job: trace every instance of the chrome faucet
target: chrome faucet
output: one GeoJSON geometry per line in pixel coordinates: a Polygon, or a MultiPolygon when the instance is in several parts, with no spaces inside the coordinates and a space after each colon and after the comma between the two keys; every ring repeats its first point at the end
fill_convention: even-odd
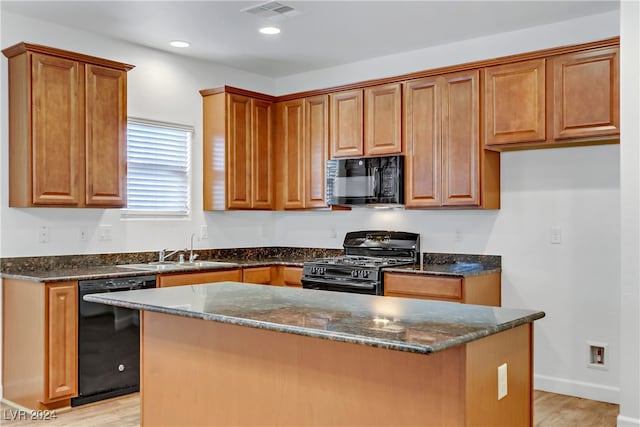
{"type": "Polygon", "coordinates": [[[198,254],[194,254],[193,252],[193,248],[194,244],[195,233],[192,233],[190,241],[190,249],[189,262],[192,263],[193,263],[198,256],[198,254]]]}
{"type": "Polygon", "coordinates": [[[176,250],[169,253],[164,253],[169,249],[161,249],[159,252],[159,261],[160,263],[165,262],[168,258],[177,253],[181,251],[180,250],[176,250]]]}

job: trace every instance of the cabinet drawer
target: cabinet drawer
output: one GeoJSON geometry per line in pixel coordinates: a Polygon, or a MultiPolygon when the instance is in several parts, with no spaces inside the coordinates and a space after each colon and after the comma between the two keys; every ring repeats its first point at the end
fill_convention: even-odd
{"type": "Polygon", "coordinates": [[[249,268],[243,270],[243,277],[242,281],[246,283],[265,284],[271,284],[271,267],[257,267],[255,268],[249,268]]]}
{"type": "Polygon", "coordinates": [[[410,274],[405,274],[385,273],[384,278],[385,295],[392,296],[404,296],[422,298],[437,298],[458,299],[462,299],[462,278],[441,277],[410,274]]]}
{"type": "Polygon", "coordinates": [[[186,285],[209,283],[227,281],[234,281],[239,282],[242,278],[242,273],[240,269],[232,269],[234,270],[214,271],[196,273],[178,274],[158,275],[157,287],[164,287],[186,285]]]}
{"type": "Polygon", "coordinates": [[[302,268],[294,267],[284,267],[283,274],[283,278],[284,286],[297,287],[303,287],[301,282],[302,278],[303,270],[302,268]]]}

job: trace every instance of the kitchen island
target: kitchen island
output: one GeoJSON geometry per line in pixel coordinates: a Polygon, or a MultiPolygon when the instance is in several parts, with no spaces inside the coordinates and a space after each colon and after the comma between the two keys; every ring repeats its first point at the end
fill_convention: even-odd
{"type": "Polygon", "coordinates": [[[141,341],[141,425],[295,426],[450,425],[532,425],[532,322],[544,316],[542,312],[408,299],[223,282],[223,283],[86,295],[88,301],[142,310],[141,341]],[[499,398],[499,368],[503,378],[507,394],[499,398]]]}

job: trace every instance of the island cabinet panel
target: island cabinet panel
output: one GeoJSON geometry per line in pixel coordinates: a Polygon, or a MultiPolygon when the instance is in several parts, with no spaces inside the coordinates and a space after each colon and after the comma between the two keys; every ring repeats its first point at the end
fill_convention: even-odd
{"type": "MultiPolygon", "coordinates": [[[[532,382],[531,378],[532,330],[529,323],[478,340],[426,355],[317,338],[153,312],[142,311],[141,425],[197,425],[205,419],[212,425],[295,425],[318,426],[356,425],[431,426],[532,426],[532,382]],[[497,367],[504,363],[508,365],[508,396],[497,400],[497,367]],[[189,387],[176,388],[175,384],[189,384],[189,387]]],[[[415,334],[407,327],[408,340],[432,342],[433,336],[415,334]]]]}
{"type": "Polygon", "coordinates": [[[546,104],[545,81],[545,58],[489,67],[484,70],[485,88],[485,144],[489,146],[508,143],[514,143],[544,141],[546,136],[545,108],[546,104]]]}
{"type": "Polygon", "coordinates": [[[404,136],[406,155],[406,204],[407,208],[466,207],[499,208],[499,155],[483,150],[480,144],[480,77],[478,69],[404,82],[404,136]]]}
{"type": "Polygon", "coordinates": [[[164,287],[188,285],[229,281],[234,281],[238,282],[242,281],[242,269],[231,269],[233,270],[212,271],[193,273],[170,273],[157,275],[157,287],[164,287]]]}
{"type": "Polygon", "coordinates": [[[126,203],[126,73],[132,66],[41,46],[22,43],[3,50],[9,61],[9,206],[14,207],[123,207],[126,203]]]}
{"type": "Polygon", "coordinates": [[[473,304],[495,306],[501,306],[501,273],[495,273],[463,277],[449,277],[423,274],[387,272],[384,275],[384,296],[390,296],[437,300],[473,304]]]}
{"type": "Polygon", "coordinates": [[[242,271],[242,281],[246,283],[262,284],[269,285],[272,283],[272,267],[268,266],[266,267],[262,267],[244,268],[242,271]]]}
{"type": "Polygon", "coordinates": [[[203,98],[203,206],[205,210],[246,209],[255,209],[270,210],[275,206],[273,193],[274,181],[274,163],[272,102],[260,94],[250,95],[239,89],[226,87],[219,90],[209,90],[201,91],[203,98]]]}
{"type": "Polygon", "coordinates": [[[276,144],[278,148],[277,179],[276,193],[278,201],[277,205],[278,209],[308,209],[326,207],[325,196],[325,164],[328,157],[328,95],[317,96],[276,103],[276,144]]]}
{"type": "Polygon", "coordinates": [[[402,152],[401,133],[401,95],[402,91],[400,82],[391,84],[366,88],[364,91],[364,153],[367,155],[382,155],[398,153],[402,152]]]}
{"type": "Polygon", "coordinates": [[[363,90],[356,90],[333,93],[329,94],[330,104],[330,137],[331,157],[355,157],[364,155],[363,138],[363,90]]]}
{"type": "Polygon", "coordinates": [[[567,54],[554,57],[549,61],[551,70],[553,88],[551,89],[553,105],[551,109],[553,113],[553,135],[555,139],[583,138],[596,136],[619,135],[620,131],[619,72],[619,47],[567,54]]]}
{"type": "Polygon", "coordinates": [[[71,405],[69,400],[77,395],[77,315],[77,282],[38,283],[4,278],[2,287],[3,343],[2,349],[3,391],[3,399],[30,409],[54,409],[71,405]]]}
{"type": "Polygon", "coordinates": [[[77,332],[78,306],[78,287],[77,282],[65,282],[58,284],[49,284],[46,289],[47,297],[47,366],[46,373],[47,395],[46,401],[52,401],[64,398],[70,398],[77,395],[77,348],[78,336],[77,332]]]}

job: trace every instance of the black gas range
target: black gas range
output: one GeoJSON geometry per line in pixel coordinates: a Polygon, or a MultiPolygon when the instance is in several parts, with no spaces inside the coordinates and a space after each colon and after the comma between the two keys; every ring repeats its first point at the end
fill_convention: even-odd
{"type": "Polygon", "coordinates": [[[345,255],[336,257],[314,259],[304,263],[302,282],[303,288],[378,295],[383,295],[384,291],[383,268],[388,267],[420,263],[420,235],[414,232],[377,231],[360,231],[350,232],[346,234],[343,244],[345,255]]]}

